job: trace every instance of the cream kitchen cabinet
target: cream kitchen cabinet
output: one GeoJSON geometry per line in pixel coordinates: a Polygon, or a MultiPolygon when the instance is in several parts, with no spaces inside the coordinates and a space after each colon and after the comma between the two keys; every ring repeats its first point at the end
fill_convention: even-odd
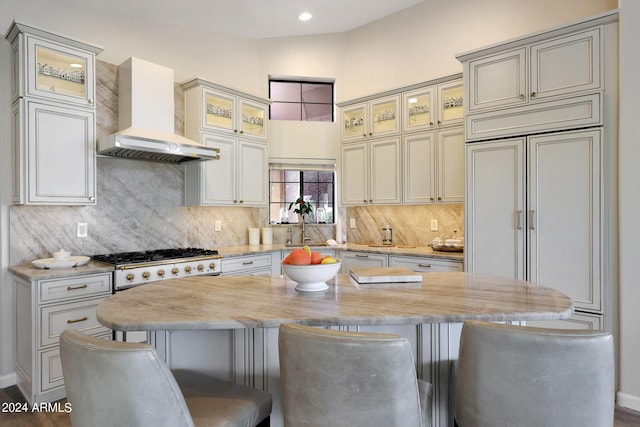
{"type": "Polygon", "coordinates": [[[14,276],[15,301],[16,369],[17,385],[29,403],[53,401],[65,397],[64,380],[62,374],[59,347],[59,335],[66,328],[78,329],[86,334],[106,339],[111,339],[111,331],[100,324],[96,316],[96,308],[106,298],[112,294],[112,272],[30,281],[14,276]]]}
{"type": "Polygon", "coordinates": [[[403,92],[402,97],[403,114],[402,131],[408,132],[432,130],[444,127],[463,124],[463,79],[456,79],[439,84],[403,92]]]}
{"type": "Polygon", "coordinates": [[[576,94],[597,91],[602,88],[601,67],[601,28],[597,27],[536,42],[528,43],[522,46],[472,59],[465,63],[465,73],[468,77],[466,95],[469,113],[482,110],[517,106],[528,103],[533,103],[554,97],[565,97],[576,94]]]}
{"type": "Polygon", "coordinates": [[[400,204],[402,199],[401,187],[402,183],[401,166],[401,152],[400,137],[395,137],[342,145],[342,163],[341,196],[343,205],[349,205],[400,204]]]}
{"type": "Polygon", "coordinates": [[[185,91],[185,101],[187,116],[185,124],[185,131],[187,135],[196,135],[203,131],[213,131],[235,136],[263,141],[268,141],[268,101],[206,81],[197,78],[185,82],[181,85],[185,91]]]}
{"type": "Polygon", "coordinates": [[[266,206],[268,202],[268,171],[267,148],[266,144],[217,134],[202,132],[198,140],[208,146],[220,148],[220,159],[214,162],[189,162],[185,167],[185,204],[196,206],[266,206]]]}
{"type": "Polygon", "coordinates": [[[365,139],[384,137],[399,134],[401,129],[401,122],[400,95],[398,94],[360,102],[350,105],[341,104],[342,132],[342,142],[353,142],[365,139]]]}
{"type": "Polygon", "coordinates": [[[463,271],[463,260],[451,260],[432,257],[414,256],[405,256],[389,255],[389,267],[405,267],[420,273],[436,272],[455,271],[463,271]]]}
{"type": "Polygon", "coordinates": [[[102,48],[15,22],[14,21],[7,34],[7,39],[12,45],[11,97],[13,102],[22,97],[35,97],[52,101],[72,104],[84,107],[95,107],[95,90],[96,86],[95,69],[95,56],[102,51],[102,48]]]}
{"type": "Polygon", "coordinates": [[[349,251],[342,251],[337,255],[341,258],[342,262],[341,268],[339,274],[349,274],[350,268],[369,267],[388,267],[389,264],[388,255],[376,253],[349,251]]]}
{"type": "Polygon", "coordinates": [[[496,141],[467,144],[467,185],[465,223],[465,243],[466,269],[470,272],[501,275],[534,282],[557,289],[571,297],[576,310],[599,314],[603,312],[603,222],[602,211],[604,203],[601,145],[601,129],[564,132],[496,141]]]}
{"type": "Polygon", "coordinates": [[[457,126],[439,131],[408,134],[403,136],[403,204],[455,203],[464,201],[465,170],[464,157],[464,132],[461,126],[457,126]]]}
{"type": "Polygon", "coordinates": [[[63,106],[25,98],[17,101],[12,110],[13,165],[14,169],[13,202],[17,204],[38,205],[96,205],[95,114],[95,110],[63,106]]]}
{"type": "Polygon", "coordinates": [[[265,254],[243,256],[223,258],[221,264],[222,275],[272,275],[272,267],[274,263],[277,263],[278,254],[264,253],[265,254]]]}
{"type": "Polygon", "coordinates": [[[96,205],[96,157],[95,63],[95,55],[103,49],[73,39],[14,22],[7,33],[7,40],[11,43],[12,149],[14,179],[12,199],[15,204],[42,205],[96,205]]]}

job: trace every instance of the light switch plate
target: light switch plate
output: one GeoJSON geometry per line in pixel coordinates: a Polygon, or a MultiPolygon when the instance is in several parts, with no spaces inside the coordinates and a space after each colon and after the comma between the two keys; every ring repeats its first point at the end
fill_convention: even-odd
{"type": "Polygon", "coordinates": [[[221,221],[219,220],[215,220],[214,223],[214,231],[221,231],[221,221]]]}
{"type": "Polygon", "coordinates": [[[431,222],[431,231],[438,231],[438,220],[436,219],[432,219],[431,222]]]}
{"type": "Polygon", "coordinates": [[[350,221],[349,226],[351,229],[355,229],[356,227],[356,219],[354,218],[350,218],[350,221]]]}
{"type": "Polygon", "coordinates": [[[77,237],[87,237],[88,235],[88,228],[87,223],[77,223],[77,237]]]}

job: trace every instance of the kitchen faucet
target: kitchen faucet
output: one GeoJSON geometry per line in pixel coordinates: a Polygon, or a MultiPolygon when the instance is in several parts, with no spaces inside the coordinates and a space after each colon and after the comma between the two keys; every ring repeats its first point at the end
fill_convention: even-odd
{"type": "Polygon", "coordinates": [[[304,217],[301,222],[301,232],[302,230],[301,237],[302,235],[301,242],[303,243],[307,243],[305,242],[311,241],[311,238],[306,236],[305,233],[305,226],[304,217]]]}

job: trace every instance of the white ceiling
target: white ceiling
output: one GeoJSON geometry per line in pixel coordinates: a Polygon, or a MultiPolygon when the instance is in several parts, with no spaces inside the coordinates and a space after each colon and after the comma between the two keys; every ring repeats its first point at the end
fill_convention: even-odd
{"type": "MultiPolygon", "coordinates": [[[[285,37],[348,31],[422,2],[425,0],[183,0],[179,2],[172,0],[68,0],[79,8],[92,9],[96,12],[94,25],[100,25],[100,11],[104,12],[106,17],[116,13],[124,14],[129,18],[140,18],[139,25],[176,25],[226,34],[251,38],[262,38],[285,37]],[[310,12],[314,17],[308,22],[300,22],[297,17],[303,11],[310,12]]],[[[52,0],[26,0],[35,6],[39,3],[48,3],[52,0]]]]}

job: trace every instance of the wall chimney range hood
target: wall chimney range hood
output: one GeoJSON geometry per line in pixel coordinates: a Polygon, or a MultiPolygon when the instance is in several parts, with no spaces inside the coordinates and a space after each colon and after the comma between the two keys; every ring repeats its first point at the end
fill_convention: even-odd
{"type": "Polygon", "coordinates": [[[174,70],[136,58],[130,58],[119,66],[119,90],[118,117],[119,131],[111,135],[98,139],[97,146],[98,155],[171,163],[181,163],[187,161],[220,159],[220,150],[183,137],[174,133],[174,70]]]}

